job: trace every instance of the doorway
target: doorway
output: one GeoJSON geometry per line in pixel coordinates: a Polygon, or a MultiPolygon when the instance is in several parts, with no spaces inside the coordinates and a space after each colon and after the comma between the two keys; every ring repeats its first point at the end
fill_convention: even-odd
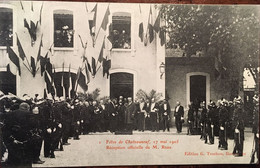
{"type": "Polygon", "coordinates": [[[203,101],[206,101],[206,76],[198,75],[192,75],[194,76],[190,76],[190,102],[198,103],[198,104],[203,101]]]}
{"type": "Polygon", "coordinates": [[[125,98],[129,97],[133,97],[133,83],[134,75],[130,73],[122,72],[117,72],[119,73],[114,73],[110,75],[110,97],[113,98],[118,98],[119,96],[123,96],[125,98]]]}

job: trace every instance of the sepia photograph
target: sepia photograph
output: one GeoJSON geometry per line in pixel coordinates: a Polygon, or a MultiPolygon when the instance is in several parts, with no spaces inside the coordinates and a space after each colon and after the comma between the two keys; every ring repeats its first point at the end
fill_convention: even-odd
{"type": "Polygon", "coordinates": [[[172,165],[198,165],[241,164],[252,165],[259,164],[259,89],[260,5],[229,5],[137,3],[51,1],[5,1],[0,1],[0,142],[1,164],[2,168],[103,166],[172,165]]]}

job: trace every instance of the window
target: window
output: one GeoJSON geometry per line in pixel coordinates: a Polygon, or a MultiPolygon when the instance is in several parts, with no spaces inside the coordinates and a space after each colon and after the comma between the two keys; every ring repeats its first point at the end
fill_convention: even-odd
{"type": "Polygon", "coordinates": [[[73,47],[74,34],[73,25],[73,14],[71,11],[65,10],[58,10],[54,11],[54,17],[53,15],[54,21],[54,47],[73,47]]]}
{"type": "Polygon", "coordinates": [[[6,46],[6,42],[7,43],[11,46],[13,45],[13,13],[12,9],[0,7],[0,46],[6,46]]]}
{"type": "Polygon", "coordinates": [[[112,23],[110,26],[110,41],[112,42],[112,46],[113,48],[117,48],[130,49],[131,47],[131,15],[130,13],[122,12],[116,12],[118,13],[114,13],[112,17],[112,23]]]}

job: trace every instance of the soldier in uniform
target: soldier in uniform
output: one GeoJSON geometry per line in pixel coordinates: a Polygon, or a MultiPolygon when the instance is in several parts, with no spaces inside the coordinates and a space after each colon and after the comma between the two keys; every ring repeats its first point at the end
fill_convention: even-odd
{"type": "Polygon", "coordinates": [[[51,129],[52,129],[51,135],[53,143],[53,145],[55,148],[55,150],[58,150],[63,151],[63,146],[62,137],[64,130],[63,125],[63,121],[62,110],[63,102],[56,100],[57,101],[53,104],[52,111],[52,125],[51,129]],[[59,147],[60,144],[60,149],[59,147]]]}
{"type": "MultiPolygon", "coordinates": [[[[200,121],[201,131],[201,135],[200,139],[205,140],[206,140],[206,130],[207,116],[208,114],[207,113],[206,104],[204,100],[201,104],[201,110],[200,121]]],[[[207,143],[206,141],[204,142],[207,143]]]]}
{"type": "Polygon", "coordinates": [[[48,157],[55,158],[54,152],[55,148],[52,131],[54,128],[53,115],[52,106],[52,100],[46,99],[39,107],[39,112],[40,114],[43,118],[43,124],[42,122],[43,128],[42,126],[43,131],[44,149],[44,157],[48,157]]]}
{"type": "Polygon", "coordinates": [[[235,101],[234,118],[235,129],[234,130],[234,141],[235,145],[233,151],[233,155],[236,156],[243,156],[243,152],[244,136],[244,122],[243,118],[244,118],[242,106],[242,102],[241,99],[240,99],[235,100],[235,101]]]}
{"type": "Polygon", "coordinates": [[[30,149],[32,150],[31,153],[32,160],[34,164],[42,164],[45,162],[41,160],[40,159],[40,153],[42,146],[43,139],[42,135],[43,131],[43,121],[42,117],[39,113],[39,108],[37,107],[41,105],[39,104],[37,104],[34,108],[33,106],[32,113],[30,119],[31,129],[30,131],[32,135],[32,138],[30,142],[30,149]]]}
{"type": "Polygon", "coordinates": [[[161,112],[162,116],[162,122],[163,130],[164,132],[167,128],[168,133],[170,130],[170,115],[171,111],[170,106],[167,100],[165,99],[163,102],[162,106],[161,104],[161,108],[162,114],[161,112]]]}
{"type": "Polygon", "coordinates": [[[227,150],[228,148],[227,138],[226,131],[226,126],[228,117],[228,113],[227,106],[228,104],[226,100],[222,100],[220,103],[219,112],[219,124],[220,128],[219,133],[219,143],[218,148],[222,150],[227,150]]]}
{"type": "Polygon", "coordinates": [[[80,131],[80,122],[81,124],[80,114],[81,108],[80,103],[78,99],[75,99],[75,104],[76,105],[72,106],[71,112],[72,110],[73,119],[72,123],[73,129],[73,139],[75,140],[79,140],[80,138],[79,139],[80,131]]]}
{"type": "Polygon", "coordinates": [[[160,107],[158,103],[156,103],[154,98],[152,98],[151,101],[150,110],[151,126],[152,132],[156,131],[154,130],[159,131],[159,111],[160,107]]]}
{"type": "Polygon", "coordinates": [[[208,107],[208,117],[207,121],[206,126],[207,135],[205,140],[207,143],[207,139],[209,139],[209,144],[211,144],[209,145],[214,144],[214,130],[216,118],[215,118],[217,111],[215,103],[212,101],[211,101],[208,107]]]}
{"type": "Polygon", "coordinates": [[[70,137],[71,126],[72,116],[71,105],[67,102],[62,100],[60,106],[61,104],[60,109],[62,113],[62,124],[63,130],[62,141],[63,145],[70,145],[70,143],[68,143],[69,135],[70,137]]]}

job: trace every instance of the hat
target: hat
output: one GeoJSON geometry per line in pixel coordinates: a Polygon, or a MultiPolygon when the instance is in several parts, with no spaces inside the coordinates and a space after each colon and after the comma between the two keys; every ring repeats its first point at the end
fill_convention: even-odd
{"type": "Polygon", "coordinates": [[[19,107],[20,110],[29,111],[30,107],[28,103],[23,102],[23,103],[20,104],[19,107]]]}

